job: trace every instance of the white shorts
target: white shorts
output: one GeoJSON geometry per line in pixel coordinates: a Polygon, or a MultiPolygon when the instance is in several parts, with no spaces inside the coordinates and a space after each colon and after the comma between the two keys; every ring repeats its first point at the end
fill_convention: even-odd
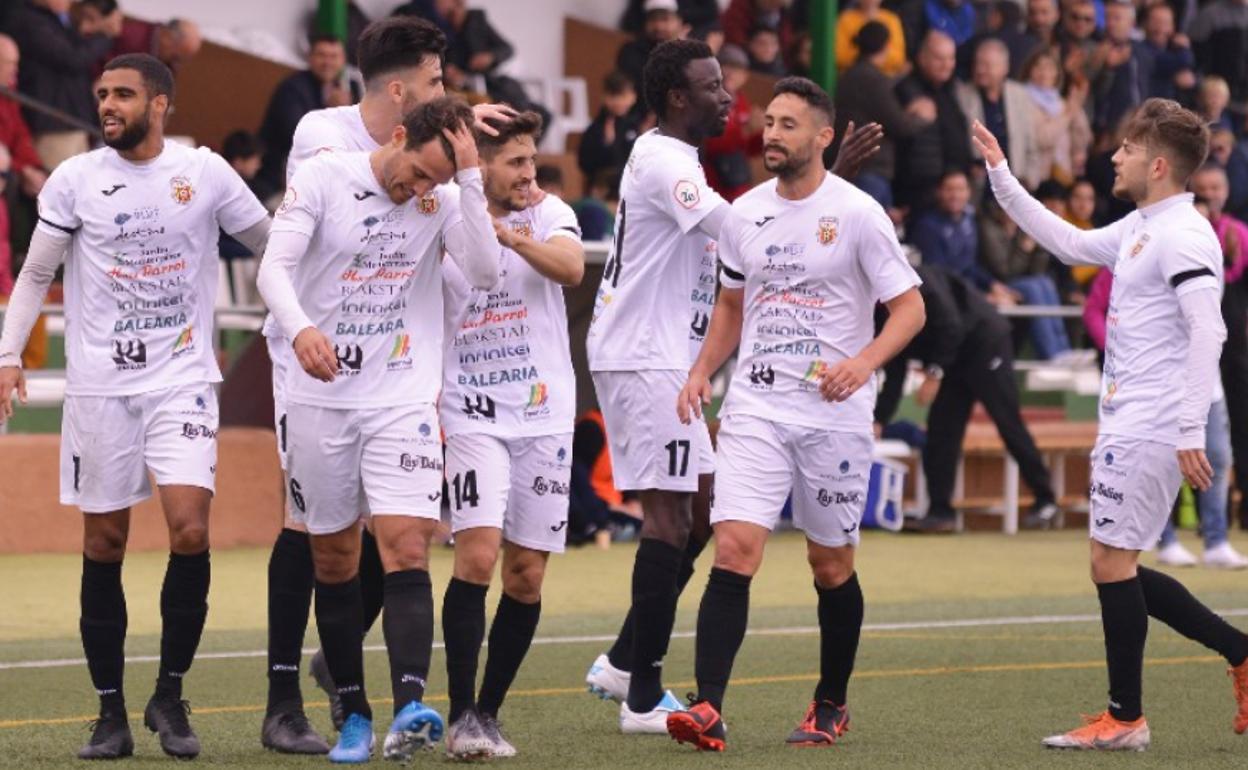
{"type": "Polygon", "coordinates": [[[480,527],[502,528],[504,539],[524,547],[544,552],[563,553],[566,544],[571,466],[572,433],[520,438],[502,438],[480,433],[466,433],[447,437],[446,475],[450,499],[453,532],[480,527]]]}
{"type": "Polygon", "coordinates": [[[277,443],[280,465],[284,473],[288,471],[287,455],[288,451],[288,443],[286,389],[287,376],[291,366],[299,366],[293,355],[290,341],[283,337],[265,337],[267,349],[272,365],[272,382],[274,409],[274,424],[277,436],[277,443]]]}
{"type": "Polygon", "coordinates": [[[1097,440],[1091,458],[1092,462],[1089,509],[1089,530],[1091,539],[1108,546],[1128,550],[1148,550],[1156,545],[1171,514],[1173,503],[1180,490],[1182,476],[1174,446],[1139,439],[1100,435],[1097,440]]]}
{"type": "Polygon", "coordinates": [[[845,433],[778,423],[747,415],[725,415],[718,434],[715,483],[710,520],[712,525],[725,521],[746,521],[772,530],[779,520],[786,498],[792,493],[793,522],[810,540],[825,547],[856,546],[859,541],[859,527],[865,507],[873,455],[873,440],[870,434],[845,433]]]}
{"type": "Polygon", "coordinates": [[[687,374],[676,370],[646,370],[637,372],[617,371],[601,371],[592,373],[599,403],[605,422],[615,488],[625,492],[652,489],[683,492],[697,492],[699,475],[713,473],[715,468],[714,452],[704,420],[694,420],[688,425],[682,424],[676,414],[677,397],[687,380],[687,374]]]}
{"type": "Polygon", "coordinates": [[[366,409],[335,409],[292,403],[288,405],[289,469],[289,496],[292,516],[312,534],[330,534],[347,529],[365,515],[395,515],[439,519],[443,472],[443,462],[437,410],[433,403],[366,409]]]}
{"type": "Polygon", "coordinates": [[[201,487],[213,492],[217,458],[217,436],[219,416],[216,394],[208,382],[174,387],[131,396],[65,396],[60,455],[60,503],[77,506],[87,513],[104,513],[127,508],[153,495],[148,476],[149,469],[158,486],[181,485],[201,487]]]}

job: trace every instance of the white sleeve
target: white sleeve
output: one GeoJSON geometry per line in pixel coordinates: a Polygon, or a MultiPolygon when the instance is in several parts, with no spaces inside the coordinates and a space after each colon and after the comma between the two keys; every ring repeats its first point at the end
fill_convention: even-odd
{"type": "Polygon", "coordinates": [[[1028,193],[1010,171],[1007,162],[1002,161],[998,166],[989,168],[988,173],[994,195],[1008,215],[1029,235],[1064,263],[1070,265],[1095,265],[1113,268],[1121,243],[1125,218],[1106,227],[1093,230],[1081,230],[1060,218],[1028,193]]]}
{"type": "Polygon", "coordinates": [[[541,240],[546,243],[556,237],[563,237],[574,241],[579,244],[582,242],[582,234],[575,212],[566,202],[555,196],[548,194],[541,206],[543,236],[541,240]]]}
{"type": "Polygon", "coordinates": [[[648,169],[644,183],[651,200],[663,211],[674,219],[682,232],[687,234],[705,218],[719,207],[728,205],[724,198],[708,185],[703,170],[693,161],[682,157],[681,161],[657,166],[648,169]]]}
{"type": "Polygon", "coordinates": [[[870,287],[875,302],[888,302],[922,283],[920,278],[908,262],[897,238],[894,226],[882,208],[876,206],[864,208],[856,229],[858,238],[856,253],[858,264],[870,287]]]}
{"type": "Polygon", "coordinates": [[[311,240],[310,235],[294,231],[280,231],[271,234],[257,275],[257,287],[268,308],[273,315],[286,338],[293,341],[300,331],[315,325],[300,306],[291,276],[295,266],[306,252],[311,240]]]}
{"type": "Polygon", "coordinates": [[[0,335],[0,366],[21,366],[21,354],[25,347],[45,297],[72,239],[71,234],[56,229],[39,227],[33,233],[26,258],[8,303],[4,318],[3,331],[0,335]]]}
{"type": "Polygon", "coordinates": [[[60,233],[72,235],[83,223],[76,210],[76,188],[74,171],[78,166],[77,158],[72,158],[62,164],[49,175],[37,199],[38,219],[37,228],[52,234],[60,233]]]}
{"type": "Polygon", "coordinates": [[[210,153],[208,165],[213,177],[217,194],[216,216],[219,226],[227,233],[233,235],[246,230],[268,218],[268,212],[233,168],[220,156],[214,153],[210,153]]]}
{"type": "Polygon", "coordinates": [[[1189,344],[1184,372],[1184,391],[1179,414],[1179,436],[1177,449],[1204,449],[1206,445],[1206,422],[1214,391],[1214,384],[1220,375],[1219,360],[1227,334],[1220,307],[1220,293],[1217,287],[1206,287],[1199,290],[1188,291],[1179,295],[1180,308],[1188,325],[1189,344]]]}
{"type": "Polygon", "coordinates": [[[341,132],[328,120],[319,114],[320,110],[315,110],[302,117],[296,127],[286,165],[286,183],[290,183],[299,167],[320,153],[348,151],[351,149],[345,142],[341,132]]]}
{"type": "Polygon", "coordinates": [[[480,289],[490,289],[498,283],[500,266],[500,247],[494,230],[493,221],[488,211],[480,168],[476,167],[459,171],[455,177],[460,190],[458,212],[448,217],[444,224],[444,241],[447,253],[471,285],[480,289]]]}
{"type": "Polygon", "coordinates": [[[1212,230],[1205,232],[1189,228],[1165,233],[1163,242],[1156,245],[1160,248],[1158,259],[1165,279],[1179,297],[1191,292],[1209,288],[1220,291],[1223,259],[1221,246],[1212,230]]]}
{"type": "Polygon", "coordinates": [[[729,205],[723,205],[710,216],[719,217],[722,211],[729,215],[723,218],[717,236],[717,253],[720,264],[719,279],[722,286],[733,289],[744,288],[746,277],[744,271],[744,259],[741,253],[742,235],[742,226],[749,223],[729,205]]]}

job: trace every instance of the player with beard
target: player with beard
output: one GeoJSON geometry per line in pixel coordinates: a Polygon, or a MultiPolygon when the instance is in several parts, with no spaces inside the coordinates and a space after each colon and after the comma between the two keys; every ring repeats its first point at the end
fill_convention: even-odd
{"type": "Polygon", "coordinates": [[[1154,98],[1144,102],[1125,128],[1123,143],[1114,155],[1114,196],[1137,205],[1133,212],[1107,227],[1083,232],[1053,214],[1024,190],[1010,171],[998,142],[982,124],[973,125],[973,141],[984,156],[995,196],[1019,227],[1066,264],[1104,267],[1113,270],[1097,442],[1092,454],[1090,501],[1091,574],[1100,600],[1109,682],[1109,708],[1071,731],[1043,739],[1048,747],[1101,750],[1146,750],[1151,734],[1142,709],[1142,663],[1149,615],[1220,654],[1228,661],[1238,709],[1232,724],[1236,733],[1248,732],[1248,637],[1208,609],[1172,577],[1137,564],[1140,551],[1154,547],[1171,513],[1171,504],[1184,480],[1201,491],[1209,489],[1213,471],[1205,454],[1207,421],[1226,330],[1220,311],[1223,270],[1222,248],[1209,222],[1196,209],[1186,184],[1208,154],[1209,130],[1204,120],[1172,101],[1154,98]]]}
{"type": "Polygon", "coordinates": [[[726,734],[720,711],[733,664],[746,632],[751,581],[761,565],[766,541],[791,494],[794,525],[805,532],[818,603],[821,675],[805,717],[788,739],[788,745],[829,746],[849,725],[846,693],[858,646],[865,602],[853,567],[873,454],[872,426],[876,371],[901,350],[924,325],[924,305],[917,288],[920,280],[906,260],[886,212],[870,196],[823,168],[822,155],[834,138],[832,99],[805,77],[781,79],[765,114],[764,164],[776,176],[733,202],[735,217],[719,238],[721,288],[706,341],[675,406],[682,423],[701,417],[702,405],[711,402],[710,378],[740,345],[740,354],[721,413],[711,525],[715,535],[715,560],[698,615],[696,667],[698,693],[688,711],[669,714],[667,728],[672,737],[703,750],[723,751],[726,734]],[[883,303],[891,313],[878,337],[874,333],[875,304],[883,303]]]}
{"type": "Polygon", "coordinates": [[[123,692],[123,676],[127,610],[121,579],[132,506],[150,497],[149,471],[155,478],[169,532],[170,554],[160,598],[162,630],[156,689],[145,710],[144,724],[159,735],[161,747],[169,755],[186,759],[198,755],[201,746],[189,723],[182,683],[193,661],[205,622],[210,576],[208,522],[216,469],[218,412],[213,384],[222,380],[212,346],[219,229],[226,231],[257,252],[263,251],[270,224],[265,210],[230,166],[213,152],[164,141],[164,123],[173,102],[173,78],[168,68],[151,55],[118,56],[107,63],[95,90],[105,147],[71,158],[53,171],[39,197],[39,221],[7,312],[0,342],[0,419],[10,416],[13,389],[26,400],[20,356],[50,283],[64,257],[67,375],[61,446],[61,503],[82,509],[84,530],[80,631],[90,674],[101,704],[89,743],[78,754],[83,759],[112,759],[134,753],[123,692]]]}
{"type": "Polygon", "coordinates": [[[565,550],[576,390],[570,351],[563,288],[578,286],[584,271],[584,252],[574,211],[554,195],[533,204],[531,191],[542,124],[540,115],[526,111],[507,124],[497,124],[498,136],[478,134],[487,201],[500,243],[502,282],[488,291],[473,288],[452,261],[444,263],[444,291],[447,314],[444,378],[439,410],[446,435],[446,468],[455,540],[455,567],[441,607],[450,701],[447,752],[457,758],[514,756],[517,750],[500,734],[498,712],[531,643],[540,616],[542,587],[548,556],[565,550]],[[474,697],[478,659],[485,632],[485,597],[502,549],[502,590],[489,634],[488,654],[479,693],[474,697]]]}
{"type": "MultiPolygon", "coordinates": [[[[312,111],[298,123],[286,167],[287,183],[303,163],[325,152],[373,152],[388,142],[404,116],[418,106],[444,94],[442,64],[447,43],[442,31],[426,20],[405,16],[378,20],[364,29],[358,43],[358,61],[366,86],[360,104],[312,111]]],[[[261,736],[263,746],[284,753],[324,754],[330,749],[327,742],[311,727],[304,713],[299,671],[314,582],[311,552],[306,528],[286,501],[283,527],[274,545],[268,566],[269,582],[268,702],[261,736]]],[[[271,315],[265,322],[264,333],[273,365],[273,388],[279,456],[284,474],[287,470],[286,448],[289,430],[285,390],[287,371],[295,365],[291,344],[271,315]]],[[[367,633],[382,610],[384,574],[373,533],[363,529],[360,582],[364,597],[364,624],[367,633]]],[[[319,651],[310,662],[311,673],[329,698],[334,727],[340,729],[345,716],[323,655],[319,651]]],[[[385,305],[386,295],[343,297],[354,315],[366,319],[378,304],[385,305]]],[[[505,121],[515,111],[498,105],[479,105],[473,110],[479,127],[486,116],[505,121]]]]}
{"type": "Polygon", "coordinates": [[[287,373],[290,497],[310,535],[316,580],[316,618],[325,658],[347,717],[330,759],[336,762],[366,762],[373,748],[372,717],[363,681],[363,599],[359,588],[360,520],[370,515],[385,573],[383,626],[389,658],[395,716],[385,740],[385,757],[402,760],[442,737],[442,718],[423,703],[435,625],[427,548],[439,520],[442,482],[441,444],[436,402],[442,379],[442,289],[440,257],[444,248],[474,287],[492,287],[498,280],[498,244],[486,207],[468,105],[445,96],[423,104],[405,117],[388,144],[371,153],[325,153],[302,165],[286,189],[257,283],[301,366],[287,373]],[[354,315],[350,298],[387,297],[365,320],[354,315]],[[460,186],[447,185],[454,173],[460,186]]]}
{"type": "MultiPolygon", "coordinates": [[[[605,421],[615,483],[620,489],[637,491],[645,514],[632,577],[632,606],[612,650],[593,661],[586,678],[591,693],[621,701],[620,722],[623,732],[665,734],[667,714],[684,707],[661,685],[662,663],[669,642],[677,600],[709,535],[705,504],[694,514],[694,492],[709,492],[714,460],[705,422],[681,423],[671,409],[707,331],[715,298],[716,238],[733,211],[707,183],[698,159],[698,144],[723,131],[732,99],[723,86],[719,64],[705,43],[676,39],[662,44],[651,53],[643,77],[646,100],[658,117],[658,127],[639,137],[624,170],[613,244],[597,297],[587,341],[590,368],[605,421]]],[[[865,130],[849,156],[861,162],[879,142],[877,128],[865,130]]]]}

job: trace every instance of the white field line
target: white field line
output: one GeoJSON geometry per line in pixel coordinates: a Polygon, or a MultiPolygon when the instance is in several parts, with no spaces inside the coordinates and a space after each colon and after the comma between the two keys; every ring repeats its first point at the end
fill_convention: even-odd
{"type": "MultiPolygon", "coordinates": [[[[871,632],[886,631],[951,629],[1097,622],[1101,620],[1100,615],[1093,614],[1060,615],[1011,616],[982,618],[864,624],[863,631],[871,632]]],[[[43,669],[86,665],[83,657],[24,661],[0,662],[0,670],[43,669]]],[[[569,645],[614,642],[615,635],[582,635],[575,636],[541,637],[533,639],[533,645],[569,645]]],[[[747,632],[747,636],[789,636],[818,634],[818,626],[794,626],[786,627],[753,629],[747,632]]],[[[196,654],[196,660],[221,660],[263,658],[267,656],[267,650],[203,652],[196,654]]],[[[125,663],[150,663],[159,661],[159,655],[128,656],[125,663]]],[[[1248,608],[1215,610],[1222,617],[1248,616],[1248,608]]],[[[687,639],[696,636],[692,630],[672,633],[673,639],[687,639]]],[[[385,651],[385,645],[368,645],[363,648],[367,652],[385,651]]],[[[304,654],[313,654],[316,648],[304,649],[304,654]]],[[[435,641],[434,648],[439,649],[445,645],[435,641]]]]}

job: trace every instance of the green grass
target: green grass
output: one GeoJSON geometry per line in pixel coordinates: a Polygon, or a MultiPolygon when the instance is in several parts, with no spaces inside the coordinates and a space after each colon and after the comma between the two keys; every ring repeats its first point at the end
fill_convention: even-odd
{"type": "MultiPolygon", "coordinates": [[[[1100,621],[865,632],[851,689],[852,731],[833,750],[786,750],[780,743],[804,710],[817,670],[817,636],[796,632],[750,636],[740,654],[725,709],[731,743],[724,756],[702,756],[662,738],[620,736],[614,708],[581,692],[584,671],[604,642],[535,645],[502,714],[508,734],[521,751],[516,767],[804,767],[827,766],[999,768],[1045,765],[1080,767],[1243,767],[1248,756],[1248,738],[1230,732],[1233,701],[1221,661],[1155,622],[1150,628],[1144,693],[1155,745],[1142,757],[1045,753],[1038,738],[1075,725],[1079,712],[1098,711],[1106,699],[1100,621]]],[[[867,533],[859,559],[869,624],[1097,612],[1082,532],[1004,536],[986,534],[937,539],[867,533]]],[[[0,670],[0,766],[74,767],[73,752],[88,736],[83,726],[94,706],[85,667],[0,670]]],[[[79,657],[76,600],[80,556],[0,557],[0,662],[79,657]]],[[[198,762],[229,767],[325,766],[324,758],[298,759],[264,753],[257,736],[265,696],[264,659],[200,659],[186,682],[204,752],[198,762]]],[[[606,552],[585,549],[552,559],[539,637],[614,634],[626,604],[633,548],[618,546],[606,552]]],[[[209,622],[200,651],[220,652],[264,649],[266,553],[256,549],[215,553],[209,622]]],[[[814,625],[814,600],[801,537],[787,533],[774,539],[752,595],[751,629],[779,629],[814,625]]],[[[157,602],[164,558],[159,554],[134,554],[124,570],[130,617],[129,655],[149,655],[158,652],[157,602]]],[[[1243,574],[1188,569],[1181,578],[1215,608],[1246,608],[1243,574]]],[[[666,662],[668,684],[680,694],[692,687],[693,639],[676,638],[666,662]]],[[[386,657],[373,651],[367,657],[369,688],[381,723],[389,716],[386,657]]],[[[133,662],[126,667],[130,709],[141,710],[154,677],[155,663],[133,662]]],[[[676,630],[691,631],[709,560],[706,556],[681,604],[676,630]]],[[[444,657],[435,651],[429,701],[445,709],[444,657]]],[[[152,736],[140,731],[134,764],[165,762],[152,736]]],[[[449,552],[439,550],[433,562],[437,598],[449,573],[449,552]]],[[[328,728],[322,694],[306,689],[313,723],[328,728]]],[[[443,764],[441,754],[417,758],[415,765],[443,764]]]]}

